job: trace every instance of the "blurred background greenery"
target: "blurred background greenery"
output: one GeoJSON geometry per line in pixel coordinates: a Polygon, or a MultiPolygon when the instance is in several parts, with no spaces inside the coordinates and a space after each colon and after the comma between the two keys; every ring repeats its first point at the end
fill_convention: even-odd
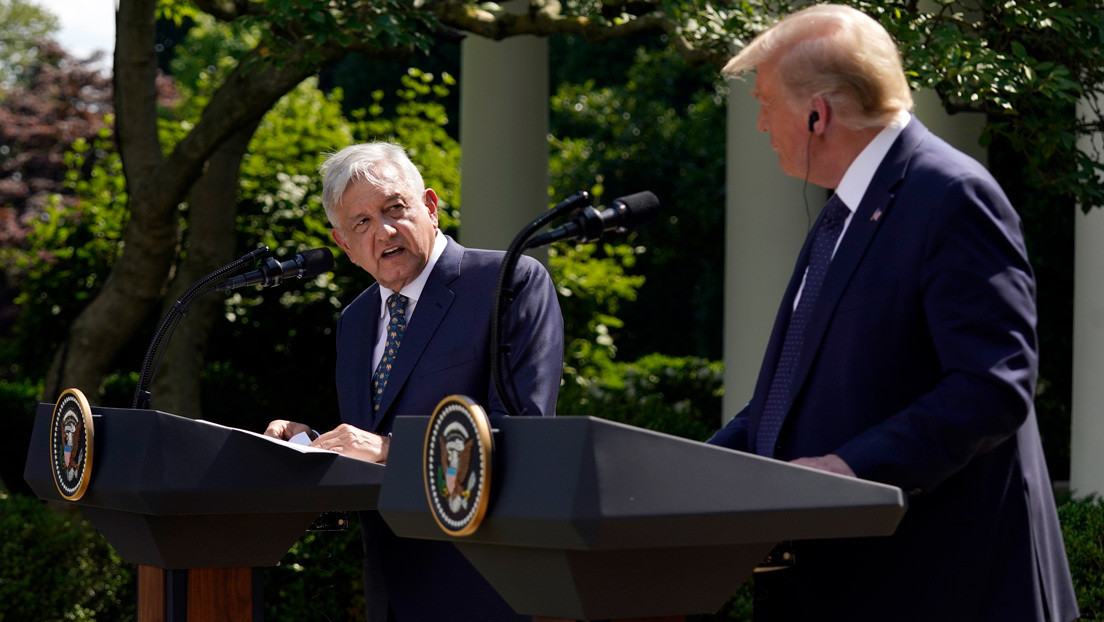
{"type": "MultiPolygon", "coordinates": [[[[558,414],[598,416],[702,441],[721,425],[724,234],[725,87],[716,68],[734,47],[790,8],[786,3],[642,2],[628,10],[621,2],[567,2],[562,7],[613,33],[601,38],[550,29],[550,204],[583,188],[603,202],[647,188],[666,205],[663,222],[608,243],[553,246],[548,260],[565,316],[567,352],[558,414]],[[691,334],[663,330],[659,318],[672,317],[675,304],[692,310],[691,334]],[[673,27],[615,31],[616,24],[657,16],[673,27]]],[[[223,137],[230,149],[195,163],[194,185],[179,197],[167,197],[171,256],[155,288],[161,293],[96,379],[94,405],[129,407],[142,357],[161,314],[203,271],[266,243],[280,257],[331,243],[320,203],[317,167],[323,154],[355,141],[392,140],[405,146],[443,202],[442,226],[454,234],[464,214],[459,201],[458,80],[460,26],[394,1],[376,3],[391,22],[311,23],[312,0],[266,0],[262,17],[221,14],[208,2],[161,1],[154,32],[156,77],[148,86],[157,100],[156,144],[165,158],[179,158],[241,70],[307,66],[283,93],[223,137]],[[311,34],[314,50],[298,57],[289,51],[290,23],[311,34]],[[213,238],[212,221],[229,213],[230,225],[213,238]],[[238,171],[227,180],[207,174],[220,165],[238,171]],[[204,190],[222,197],[210,207],[198,199],[204,190]]],[[[153,200],[148,181],[121,155],[116,86],[93,59],[74,58],[49,39],[57,21],[25,0],[0,0],[8,37],[0,39],[0,415],[8,432],[0,440],[3,567],[0,619],[126,619],[133,611],[133,568],[121,562],[77,515],[41,506],[21,479],[35,402],[56,397],[74,327],[118,266],[134,221],[153,200]],[[77,597],[30,599],[39,580],[77,597]]],[[[1073,214],[1104,203],[1104,190],[1093,181],[1101,166],[1075,147],[1077,137],[1098,127],[1075,118],[1074,103],[1104,85],[1102,11],[1089,0],[941,5],[924,14],[911,3],[854,2],[883,21],[900,42],[914,85],[937,90],[948,110],[984,112],[991,167],[1023,216],[1038,283],[1042,364],[1037,406],[1052,477],[1068,477],[1073,214]]],[[[292,287],[208,297],[182,323],[173,345],[197,351],[194,388],[179,395],[156,385],[171,411],[257,431],[277,412],[309,412],[317,428],[337,424],[333,332],[339,310],[369,284],[364,273],[339,257],[334,272],[292,287]],[[277,371],[294,365],[299,381],[288,384],[277,371]]],[[[359,541],[354,531],[343,534],[308,532],[278,567],[266,570],[266,604],[271,619],[357,619],[361,614],[359,541]]],[[[1104,528],[1100,501],[1087,498],[1065,501],[1060,510],[1086,620],[1104,617],[1104,528]]],[[[744,591],[716,615],[719,619],[747,619],[750,606],[744,591]]],[[[182,356],[168,356],[162,374],[180,387],[187,376],[182,356]]],[[[124,8],[150,0],[122,0],[124,8]]]]}

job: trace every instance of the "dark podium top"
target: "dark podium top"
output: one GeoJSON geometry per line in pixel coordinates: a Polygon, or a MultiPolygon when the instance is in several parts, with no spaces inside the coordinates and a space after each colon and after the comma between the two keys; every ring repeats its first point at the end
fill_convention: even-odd
{"type": "MultiPolygon", "coordinates": [[[[705,613],[717,611],[779,540],[885,535],[892,533],[905,511],[905,497],[899,488],[831,474],[591,417],[494,419],[494,450],[490,504],[481,526],[469,536],[449,537],[435,522],[427,500],[422,463],[428,417],[397,418],[387,467],[262,437],[258,434],[150,410],[93,408],[94,459],[89,487],[77,505],[126,561],[169,569],[275,565],[322,511],[377,509],[398,536],[452,541],[518,613],[577,619],[596,619],[705,613]]],[[[41,499],[62,501],[52,475],[48,438],[53,404],[39,404],[24,477],[41,499]]]]}
{"type": "Polygon", "coordinates": [[[518,613],[585,619],[711,613],[719,609],[779,540],[890,535],[905,512],[905,496],[899,488],[833,474],[591,417],[494,419],[495,453],[491,505],[480,528],[470,536],[449,537],[435,523],[426,498],[421,459],[428,418],[397,418],[378,510],[399,536],[453,541],[518,613]]]}
{"type": "MultiPolygon", "coordinates": [[[[385,467],[324,451],[312,450],[241,430],[151,410],[93,408],[94,454],[91,479],[86,493],[76,504],[126,561],[170,569],[275,565],[320,514],[329,510],[375,509],[385,467]]],[[[53,404],[38,404],[24,476],[34,493],[42,499],[64,501],[53,480],[49,449],[49,428],[53,404]]]]}

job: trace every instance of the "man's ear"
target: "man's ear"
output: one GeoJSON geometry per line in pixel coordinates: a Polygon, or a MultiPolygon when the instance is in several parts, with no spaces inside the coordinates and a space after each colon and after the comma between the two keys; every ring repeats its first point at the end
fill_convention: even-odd
{"type": "Polygon", "coordinates": [[[435,191],[428,187],[425,192],[423,200],[434,223],[437,224],[439,220],[437,208],[439,202],[439,198],[435,191]]]}
{"type": "Polygon", "coordinates": [[[349,253],[349,246],[343,235],[341,233],[335,226],[330,232],[332,238],[337,245],[348,255],[349,253]]]}

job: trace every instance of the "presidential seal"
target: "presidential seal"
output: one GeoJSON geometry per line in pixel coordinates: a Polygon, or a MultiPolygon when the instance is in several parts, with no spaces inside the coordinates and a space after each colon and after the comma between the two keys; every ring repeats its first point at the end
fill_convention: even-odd
{"type": "Polygon", "coordinates": [[[52,415],[50,431],[50,453],[53,475],[59,493],[66,499],[74,501],[80,499],[86,491],[91,475],[93,456],[93,441],[94,431],[91,410],[83,393],[79,389],[72,388],[64,391],[59,398],[52,415]]]}
{"type": "Polygon", "coordinates": [[[490,494],[492,438],[488,418],[481,406],[464,396],[454,395],[445,398],[438,405],[430,420],[423,450],[424,477],[429,504],[436,522],[447,533],[454,536],[467,536],[477,530],[487,510],[490,494]]]}

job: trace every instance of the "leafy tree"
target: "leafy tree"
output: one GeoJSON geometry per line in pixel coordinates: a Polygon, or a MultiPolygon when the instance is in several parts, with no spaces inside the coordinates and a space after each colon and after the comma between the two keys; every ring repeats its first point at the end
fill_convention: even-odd
{"type": "MultiPolygon", "coordinates": [[[[65,151],[76,141],[82,149],[90,148],[105,125],[104,115],[111,99],[111,82],[89,62],[73,59],[48,38],[41,41],[35,54],[23,51],[30,43],[16,36],[22,31],[47,32],[54,27],[48,15],[39,17],[48,28],[38,30],[29,22],[24,29],[19,26],[19,16],[38,15],[37,10],[18,2],[0,5],[0,12],[7,11],[15,22],[13,32],[0,37],[0,68],[7,59],[24,58],[32,59],[20,66],[19,79],[0,85],[0,267],[0,335],[8,336],[19,312],[16,302],[22,277],[29,271],[39,269],[35,264],[59,261],[54,246],[34,246],[37,255],[17,264],[12,253],[17,249],[28,249],[29,220],[63,213],[75,203],[75,186],[92,174],[97,155],[86,151],[75,159],[66,160],[65,151]]],[[[17,343],[5,338],[0,344],[0,360],[11,365],[0,364],[0,379],[14,378],[33,371],[39,380],[46,370],[23,353],[17,356],[17,343]]],[[[57,321],[72,309],[61,310],[61,305],[67,303],[81,306],[87,301],[53,300],[41,320],[57,321]]],[[[51,342],[31,339],[18,341],[31,349],[55,352],[62,340],[51,342]]],[[[61,248],[58,252],[72,254],[75,250],[61,248]]]]}
{"type": "Polygon", "coordinates": [[[8,378],[43,378],[54,353],[65,340],[60,328],[72,320],[80,309],[102,285],[101,277],[120,252],[119,238],[126,225],[127,214],[121,199],[126,192],[120,164],[107,128],[103,126],[92,140],[77,139],[63,158],[66,195],[54,194],[34,219],[26,235],[26,250],[8,248],[0,252],[6,271],[19,284],[19,294],[15,301],[22,312],[3,353],[8,378]]]}
{"type": "MultiPolygon", "coordinates": [[[[218,149],[257,122],[278,99],[321,66],[356,51],[376,58],[401,56],[426,47],[443,27],[481,30],[490,24],[496,37],[581,30],[579,18],[555,12],[552,4],[536,15],[504,17],[463,3],[432,2],[415,5],[397,0],[349,5],[326,5],[304,0],[268,0],[264,2],[229,4],[203,0],[194,4],[167,2],[162,5],[165,15],[182,21],[203,11],[220,21],[255,28],[259,38],[216,83],[202,111],[173,145],[164,143],[157,131],[158,113],[152,87],[158,77],[152,42],[155,31],[156,0],[122,0],[118,7],[115,57],[117,140],[127,181],[129,218],[124,234],[122,252],[102,288],[71,325],[66,346],[58,351],[47,386],[75,386],[95,396],[120,353],[162,298],[163,286],[177,257],[180,232],[177,209],[218,149]]],[[[601,38],[661,27],[655,16],[643,21],[606,18],[596,14],[580,32],[586,37],[601,38]]]]}
{"type": "MultiPolygon", "coordinates": [[[[109,108],[112,94],[110,77],[102,74],[91,61],[79,61],[70,56],[51,40],[43,40],[37,47],[32,61],[20,66],[20,79],[0,86],[0,225],[0,245],[22,245],[25,232],[24,217],[43,208],[52,194],[60,194],[71,204],[72,191],[62,185],[67,168],[62,155],[77,139],[92,140],[104,125],[104,112],[109,108]]],[[[15,57],[21,54],[12,40],[7,54],[15,57]]]]}
{"type": "Polygon", "coordinates": [[[57,18],[34,3],[21,0],[0,0],[0,23],[5,24],[0,34],[0,90],[5,90],[18,83],[27,75],[27,69],[35,65],[38,52],[36,44],[50,37],[57,31],[58,22],[57,18]]]}
{"type": "Polygon", "coordinates": [[[593,81],[562,84],[552,99],[554,141],[552,162],[554,194],[564,194],[571,188],[591,188],[605,200],[646,189],[663,198],[661,222],[642,228],[624,241],[628,245],[612,255],[599,252],[598,256],[633,258],[632,274],[648,276],[635,299],[628,298],[618,314],[625,326],[609,324],[623,357],[634,358],[658,351],[666,354],[721,358],[721,346],[724,251],[724,170],[725,142],[716,132],[725,122],[723,101],[714,66],[691,66],[673,51],[639,46],[620,84],[600,87],[593,81]],[[653,331],[655,317],[684,318],[693,331],[653,331]]]}
{"type": "MultiPolygon", "coordinates": [[[[515,14],[469,0],[437,0],[324,5],[314,0],[267,0],[247,3],[163,2],[162,14],[182,22],[204,14],[234,27],[240,49],[226,66],[213,73],[205,101],[170,142],[156,131],[160,113],[156,103],[157,65],[151,42],[155,34],[156,0],[122,0],[119,5],[116,53],[116,136],[127,182],[127,220],[121,253],[98,294],[72,323],[65,348],[59,348],[47,386],[79,386],[94,395],[126,346],[163,301],[167,277],[194,253],[181,252],[199,229],[190,222],[201,213],[188,195],[205,170],[233,168],[209,165],[220,149],[231,149],[223,157],[232,162],[247,134],[277,100],[321,67],[357,51],[370,59],[399,58],[428,49],[437,37],[454,40],[458,32],[498,39],[520,35],[572,35],[592,43],[627,37],[658,38],[688,61],[715,66],[730,56],[734,48],[795,6],[787,3],[564,1],[532,0],[525,11],[515,14]]],[[[1045,126],[1032,125],[1034,100],[1063,102],[1100,92],[1100,12],[1087,0],[1055,5],[1029,0],[1025,2],[974,5],[942,3],[923,11],[918,4],[891,2],[856,2],[857,6],[880,17],[903,44],[909,69],[917,85],[935,86],[952,109],[981,109],[1008,125],[990,124],[992,140],[1008,140],[1014,150],[1033,146],[1022,155],[1038,174],[1061,172],[1053,181],[1086,207],[1100,203],[1091,183],[1099,169],[1077,151],[1072,138],[1099,126],[1099,115],[1079,121],[1058,111],[1045,126]]],[[[679,205],[719,205],[720,187],[707,166],[689,166],[675,173],[700,174],[699,184],[714,194],[677,200],[679,205]]],[[[640,123],[677,119],[654,115],[643,96],[635,103],[636,131],[652,131],[659,146],[694,135],[672,138],[640,123]]],[[[633,123],[616,127],[606,151],[632,153],[633,123]]],[[[712,356],[717,331],[703,331],[704,337],[689,346],[673,343],[664,346],[712,356]]],[[[631,167],[628,160],[588,185],[619,193],[620,172],[631,167]]],[[[677,265],[662,254],[662,246],[633,243],[647,249],[637,262],[677,265]]],[[[693,104],[694,112],[718,108],[720,91],[707,88],[693,104]]],[[[708,228],[709,212],[678,224],[708,228]]],[[[673,99],[664,105],[683,117],[691,108],[673,99]]],[[[650,79],[643,66],[634,88],[645,93],[650,79]]],[[[678,93],[690,82],[675,82],[656,88],[678,93]]],[[[713,295],[703,289],[688,292],[704,301],[713,295]]],[[[694,284],[695,288],[717,287],[713,278],[694,284]]],[[[582,144],[564,139],[563,144],[582,150],[582,144]]]]}

